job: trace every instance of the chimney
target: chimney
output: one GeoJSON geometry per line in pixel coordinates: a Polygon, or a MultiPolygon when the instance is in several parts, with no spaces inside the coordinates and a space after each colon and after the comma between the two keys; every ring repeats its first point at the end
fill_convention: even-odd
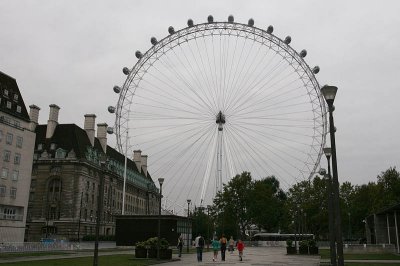
{"type": "Polygon", "coordinates": [[[96,115],[94,114],[85,114],[84,117],[85,117],[84,124],[84,129],[86,132],[92,146],[92,147],[94,146],[95,130],[95,123],[96,115]]]}
{"type": "Polygon", "coordinates": [[[50,107],[49,119],[47,124],[46,139],[48,139],[52,137],[54,133],[55,129],[58,124],[58,116],[60,108],[60,107],[54,104],[52,104],[48,107],[50,107]]]}
{"type": "Polygon", "coordinates": [[[141,154],[141,150],[135,150],[134,153],[133,160],[135,163],[139,172],[140,174],[141,172],[141,159],[142,161],[141,154]]]}
{"type": "Polygon", "coordinates": [[[102,124],[97,124],[97,137],[100,142],[101,145],[104,152],[105,153],[106,153],[107,141],[107,126],[109,126],[105,123],[100,123],[102,124]]]}
{"type": "Polygon", "coordinates": [[[38,125],[38,121],[40,108],[38,106],[34,105],[30,105],[30,114],[29,114],[31,122],[30,123],[30,129],[33,131],[35,131],[36,126],[38,125]]]}
{"type": "Polygon", "coordinates": [[[148,156],[146,155],[142,155],[141,158],[141,165],[145,176],[147,177],[147,160],[148,156]]]}

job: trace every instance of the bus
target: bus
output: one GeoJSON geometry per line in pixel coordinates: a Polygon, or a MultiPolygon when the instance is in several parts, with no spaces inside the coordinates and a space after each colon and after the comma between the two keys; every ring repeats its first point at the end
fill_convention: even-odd
{"type": "Polygon", "coordinates": [[[314,239],[314,235],[312,234],[291,234],[271,233],[256,233],[251,239],[251,240],[257,242],[257,246],[286,246],[286,242],[287,240],[298,241],[305,240],[314,239]]]}

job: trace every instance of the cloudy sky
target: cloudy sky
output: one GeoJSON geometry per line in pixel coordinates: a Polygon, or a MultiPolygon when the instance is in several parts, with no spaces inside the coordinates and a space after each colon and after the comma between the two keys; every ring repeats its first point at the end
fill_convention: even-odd
{"type": "Polygon", "coordinates": [[[106,111],[107,106],[117,104],[117,96],[112,92],[113,85],[122,85],[125,79],[121,69],[125,66],[132,67],[137,61],[134,54],[136,50],[145,51],[150,48],[150,38],[154,36],[160,39],[168,35],[167,28],[171,25],[178,29],[186,27],[187,18],[192,18],[195,23],[205,22],[209,14],[213,15],[216,21],[226,21],[229,14],[235,15],[235,21],[246,23],[249,18],[254,18],[255,26],[266,29],[270,24],[275,27],[274,35],[283,38],[289,34],[292,38],[291,46],[298,51],[307,48],[308,54],[306,60],[310,66],[319,65],[321,70],[317,77],[320,84],[336,85],[339,89],[335,103],[335,116],[339,179],[357,184],[375,181],[378,174],[391,166],[399,166],[400,158],[399,124],[400,108],[397,102],[400,97],[400,88],[398,80],[400,73],[400,27],[400,1],[265,1],[182,1],[133,1],[26,1],[0,0],[0,71],[16,78],[26,105],[35,104],[42,108],[40,115],[40,124],[48,120],[48,106],[53,103],[61,106],[59,123],[75,123],[83,127],[84,114],[96,113],[98,122],[114,123],[114,117],[106,111]]]}

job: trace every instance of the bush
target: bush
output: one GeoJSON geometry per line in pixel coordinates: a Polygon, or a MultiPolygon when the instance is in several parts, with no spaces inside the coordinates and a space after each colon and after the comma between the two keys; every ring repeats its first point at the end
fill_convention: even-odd
{"type": "Polygon", "coordinates": [[[137,242],[135,246],[136,249],[146,249],[147,247],[146,241],[139,241],[141,242],[137,242]]]}
{"type": "Polygon", "coordinates": [[[289,238],[286,242],[287,247],[292,247],[293,243],[294,242],[290,239],[289,238]]]}
{"type": "MultiPolygon", "coordinates": [[[[152,237],[145,241],[146,245],[147,246],[151,249],[157,249],[158,241],[158,237],[152,237]]],[[[160,241],[160,249],[168,249],[169,247],[169,243],[165,238],[161,238],[160,241]]]]}
{"type": "Polygon", "coordinates": [[[308,240],[303,240],[299,242],[299,247],[308,247],[308,240]]]}
{"type": "Polygon", "coordinates": [[[308,246],[311,247],[316,247],[316,241],[312,239],[308,241],[308,246]]]}

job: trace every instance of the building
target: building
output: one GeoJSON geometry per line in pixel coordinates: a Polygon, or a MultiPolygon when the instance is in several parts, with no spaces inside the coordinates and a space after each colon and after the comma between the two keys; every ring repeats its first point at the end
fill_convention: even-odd
{"type": "MultiPolygon", "coordinates": [[[[42,238],[52,238],[74,240],[80,239],[86,235],[95,235],[96,215],[101,215],[100,235],[111,236],[115,234],[115,220],[114,215],[121,214],[122,206],[123,178],[125,156],[107,145],[107,124],[97,124],[97,136],[95,136],[95,121],[96,117],[93,113],[85,116],[83,129],[74,124],[58,124],[58,116],[60,108],[52,103],[50,110],[48,124],[36,126],[36,138],[34,153],[31,188],[29,198],[27,229],[26,234],[29,241],[36,241],[42,238]],[[97,212],[97,203],[99,192],[104,197],[102,214],[97,212]],[[108,162],[103,168],[100,162],[105,154],[108,162]],[[104,190],[100,191],[100,178],[104,178],[104,190]]],[[[158,210],[158,191],[147,169],[147,155],[141,155],[141,151],[135,151],[133,160],[127,158],[127,173],[125,207],[125,214],[156,214],[158,210]]]]}
{"type": "MultiPolygon", "coordinates": [[[[1,156],[0,163],[0,169],[1,173],[0,182],[0,236],[1,242],[23,242],[26,222],[29,190],[31,179],[31,175],[33,152],[35,137],[35,123],[32,123],[28,114],[21,94],[15,79],[1,72],[0,73],[0,152],[1,156]]],[[[38,108],[34,105],[33,108],[38,108]]]]}
{"type": "Polygon", "coordinates": [[[400,241],[399,237],[400,231],[400,203],[391,206],[383,209],[365,218],[364,223],[365,221],[367,244],[375,244],[377,245],[382,244],[385,246],[393,245],[396,249],[396,253],[400,253],[400,241]]]}

